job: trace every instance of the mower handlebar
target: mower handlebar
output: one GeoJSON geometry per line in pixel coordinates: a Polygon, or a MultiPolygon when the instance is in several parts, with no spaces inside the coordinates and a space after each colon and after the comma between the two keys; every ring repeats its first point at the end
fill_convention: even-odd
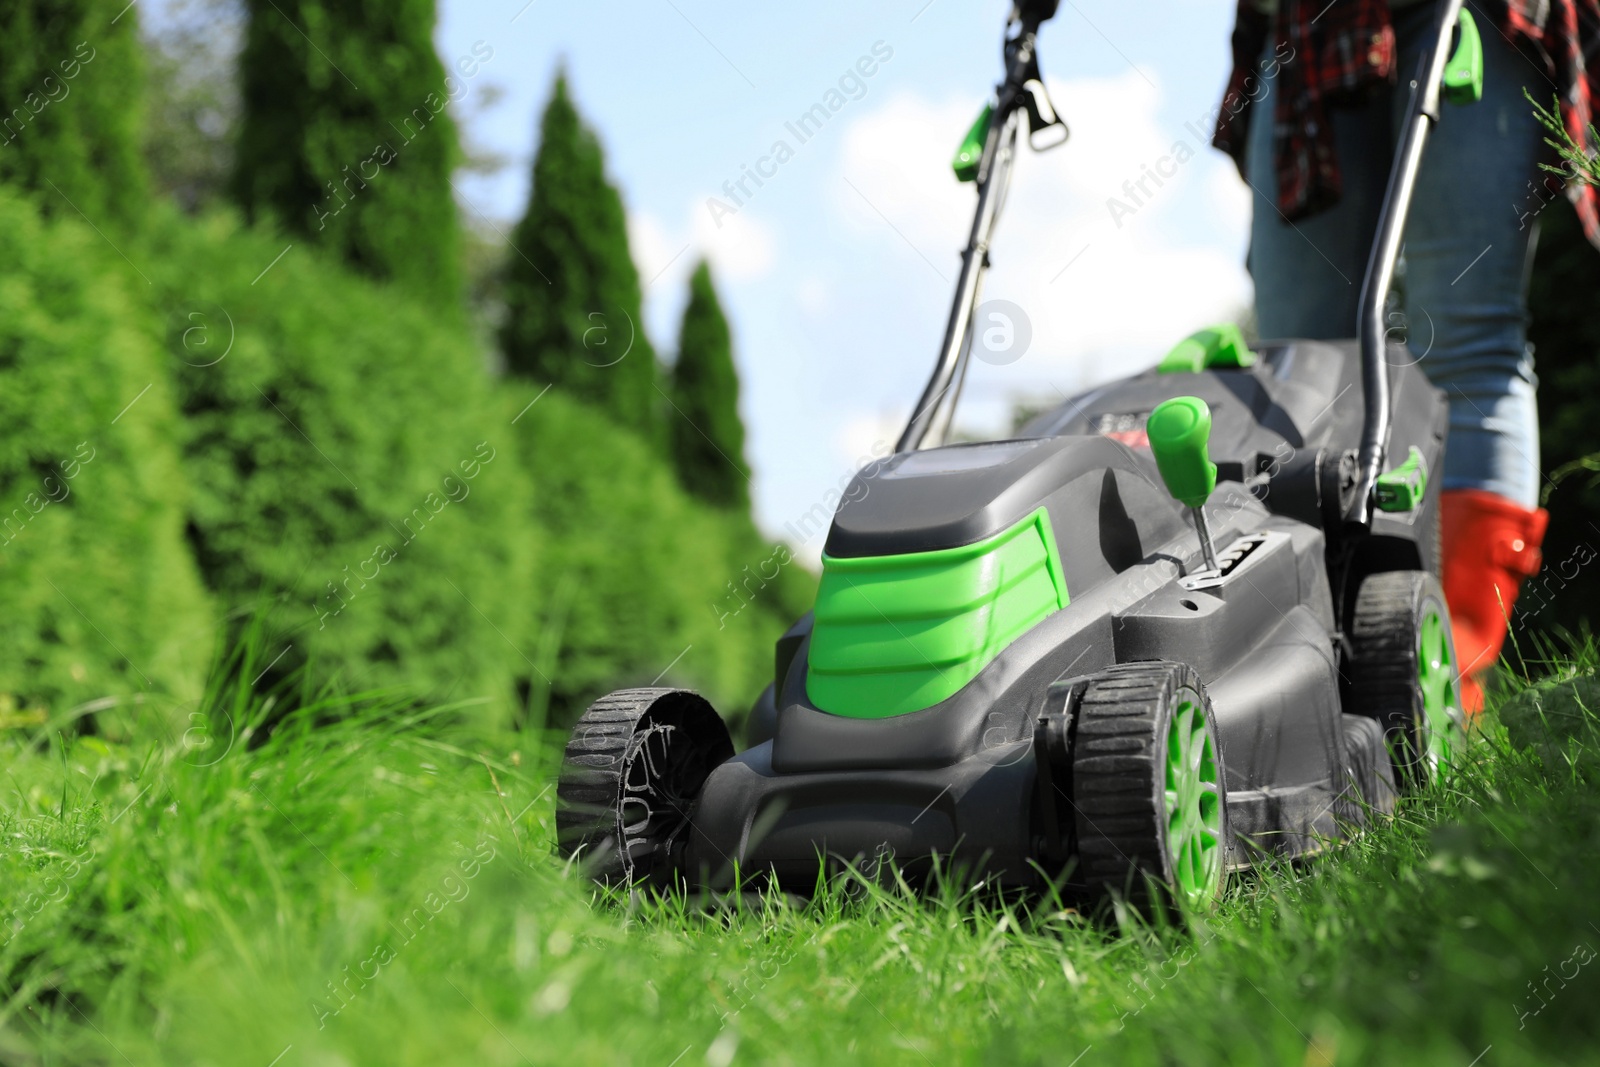
{"type": "Polygon", "coordinates": [[[1059,0],[1016,0],[1012,20],[1035,27],[1053,17],[1058,10],[1059,0]]]}
{"type": "Polygon", "coordinates": [[[1037,107],[1026,92],[1029,81],[1040,79],[1036,54],[1036,34],[1040,24],[1055,14],[1060,0],[1015,0],[1003,44],[1005,76],[997,87],[994,103],[970,132],[961,152],[958,177],[965,168],[977,185],[979,197],[952,308],[938,360],[914,412],[897,443],[896,452],[917,451],[946,404],[952,421],[965,365],[962,351],[971,329],[981,277],[987,263],[990,242],[1009,175],[1010,155],[1018,126],[1025,112],[1030,122],[1037,107]],[[997,178],[995,169],[1005,172],[997,178]]]}
{"type": "MultiPolygon", "coordinates": [[[[1357,328],[1360,343],[1364,412],[1355,490],[1344,520],[1353,526],[1370,527],[1375,509],[1378,478],[1383,472],[1392,420],[1385,311],[1403,241],[1405,226],[1429,133],[1441,116],[1440,102],[1456,24],[1471,24],[1471,15],[1462,16],[1463,0],[1442,0],[1437,9],[1434,47],[1420,58],[1411,87],[1411,94],[1362,285],[1357,328]]],[[[1456,80],[1470,80],[1470,71],[1456,80]]]]}

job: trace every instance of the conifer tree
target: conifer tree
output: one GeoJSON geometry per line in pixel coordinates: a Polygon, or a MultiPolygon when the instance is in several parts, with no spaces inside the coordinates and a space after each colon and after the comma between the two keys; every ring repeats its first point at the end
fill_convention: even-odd
{"type": "Polygon", "coordinates": [[[573,106],[565,76],[559,74],[542,118],[528,211],[514,231],[505,288],[507,315],[501,339],[509,371],[542,383],[552,383],[598,406],[646,438],[655,438],[658,422],[657,367],[653,349],[643,331],[641,285],[629,251],[625,212],[619,193],[606,179],[602,147],[573,106]]]}
{"type": "Polygon", "coordinates": [[[701,260],[690,280],[690,296],[681,325],[677,360],[671,378],[672,409],[666,414],[673,457],[681,483],[693,495],[718,505],[745,511],[749,508],[749,470],[744,458],[744,428],[738,411],[739,381],[733,361],[730,330],[715,290],[707,262],[701,260]]]}
{"type": "Polygon", "coordinates": [[[135,222],[142,208],[147,182],[139,151],[139,85],[141,69],[136,12],[102,0],[0,0],[0,137],[0,179],[39,193],[39,202],[53,214],[82,215],[99,228],[135,222]]]}
{"type": "Polygon", "coordinates": [[[366,274],[397,283],[445,308],[460,301],[459,227],[450,178],[460,152],[448,105],[467,91],[468,82],[494,54],[484,43],[457,61],[448,77],[433,47],[435,0],[247,0],[251,19],[240,64],[242,116],[232,186],[235,199],[253,221],[271,216],[288,232],[323,245],[366,274]]]}

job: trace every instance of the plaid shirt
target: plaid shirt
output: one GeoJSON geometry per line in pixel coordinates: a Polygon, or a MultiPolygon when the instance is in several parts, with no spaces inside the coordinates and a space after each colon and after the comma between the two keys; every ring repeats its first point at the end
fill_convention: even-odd
{"type": "MultiPolygon", "coordinates": [[[[1232,42],[1234,67],[1219,113],[1213,144],[1230,155],[1244,174],[1246,137],[1252,101],[1261,94],[1262,54],[1272,36],[1278,83],[1273,117],[1279,209],[1290,219],[1304,218],[1332,206],[1341,196],[1342,184],[1327,108],[1359,97],[1376,85],[1396,83],[1397,49],[1387,0],[1279,0],[1278,19],[1260,10],[1255,0],[1240,0],[1232,42]]],[[[1587,68],[1586,57],[1600,51],[1600,0],[1467,0],[1471,8],[1524,50],[1555,86],[1567,134],[1592,155],[1600,148],[1593,128],[1592,101],[1600,97],[1600,72],[1587,68]]],[[[1592,242],[1600,245],[1600,191],[1590,184],[1572,180],[1566,189],[1592,242]]]]}

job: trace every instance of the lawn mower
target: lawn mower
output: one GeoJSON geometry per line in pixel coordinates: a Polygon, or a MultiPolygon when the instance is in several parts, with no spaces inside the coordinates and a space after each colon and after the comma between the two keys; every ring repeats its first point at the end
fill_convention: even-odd
{"type": "Polygon", "coordinates": [[[995,885],[1043,890],[1053,886],[1201,909],[1219,896],[1229,870],[1313,855],[1391,811],[1398,793],[1441,774],[1463,729],[1450,619],[1440,585],[1437,482],[1446,442],[1447,402],[1385,328],[1384,314],[1418,166],[1442,99],[1465,103],[1481,93],[1481,48],[1461,0],[1438,3],[1438,39],[1418,70],[1365,278],[1356,340],[1269,340],[1250,347],[1235,325],[1186,337],[1150,371],[1091,390],[1032,420],[1013,439],[944,445],[974,343],[983,272],[1024,122],[1032,145],[1065,139],[1038,72],[1037,32],[1057,3],[1023,0],[1012,10],[1004,40],[1005,76],[956,157],[957,176],[976,183],[977,206],[938,362],[894,454],[857,473],[828,531],[815,607],[777,640],[774,679],[750,714],[746,749],[738,753],[721,716],[695,691],[628,688],[596,701],[573,728],[558,789],[558,848],[602,882],[724,888],[764,881],[803,894],[846,865],[926,880],[932,871],[966,871],[995,885]]]}

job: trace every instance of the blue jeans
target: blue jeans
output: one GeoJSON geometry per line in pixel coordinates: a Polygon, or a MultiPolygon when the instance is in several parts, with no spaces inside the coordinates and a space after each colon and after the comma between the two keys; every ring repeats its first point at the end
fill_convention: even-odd
{"type": "MultiPolygon", "coordinates": [[[[1531,196],[1544,136],[1522,91],[1525,84],[1538,100],[1551,97],[1550,82],[1480,17],[1485,62],[1484,97],[1476,105],[1443,105],[1444,113],[1429,139],[1405,230],[1403,320],[1391,319],[1431,380],[1449,395],[1451,421],[1442,487],[1486,490],[1530,509],[1537,506],[1540,481],[1536,386],[1531,349],[1525,340],[1526,293],[1540,199],[1531,196]]],[[[1400,84],[1359,104],[1329,110],[1345,189],[1334,208],[1291,225],[1277,209],[1273,150],[1273,78],[1252,108],[1247,154],[1254,203],[1249,265],[1255,281],[1258,323],[1261,337],[1346,338],[1356,336],[1360,289],[1413,77],[1422,52],[1431,45],[1434,6],[1425,4],[1396,13],[1400,84]]]]}

